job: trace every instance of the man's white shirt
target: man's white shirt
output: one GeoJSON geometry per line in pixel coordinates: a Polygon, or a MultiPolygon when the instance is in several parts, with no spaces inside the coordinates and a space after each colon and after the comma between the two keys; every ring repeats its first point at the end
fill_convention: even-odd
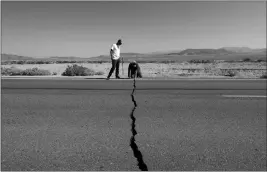
{"type": "Polygon", "coordinates": [[[120,57],[120,47],[117,46],[117,44],[112,44],[111,48],[113,51],[111,55],[111,58],[115,60],[119,59],[120,57]]]}

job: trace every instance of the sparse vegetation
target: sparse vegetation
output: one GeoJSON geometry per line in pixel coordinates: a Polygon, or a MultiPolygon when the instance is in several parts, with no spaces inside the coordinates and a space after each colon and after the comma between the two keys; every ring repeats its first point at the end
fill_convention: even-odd
{"type": "Polygon", "coordinates": [[[265,62],[267,60],[262,59],[258,59],[257,62],[265,62]]]}
{"type": "Polygon", "coordinates": [[[1,73],[2,75],[11,76],[21,75],[26,76],[38,76],[47,75],[51,75],[51,74],[48,70],[44,70],[36,68],[22,70],[20,69],[14,68],[10,67],[12,68],[1,68],[1,73]]]}
{"type": "Polygon", "coordinates": [[[95,75],[104,75],[104,72],[100,71],[96,72],[95,71],[95,75]]]}
{"type": "Polygon", "coordinates": [[[260,77],[260,78],[265,79],[267,79],[267,72],[260,77]]]}
{"type": "Polygon", "coordinates": [[[1,74],[4,76],[8,76],[21,75],[22,70],[16,68],[10,67],[12,68],[7,68],[1,67],[1,74]]]}
{"type": "Polygon", "coordinates": [[[232,77],[236,76],[237,73],[235,71],[228,69],[224,70],[221,70],[223,76],[227,76],[232,77]]]}
{"type": "Polygon", "coordinates": [[[189,63],[212,63],[214,61],[210,60],[202,60],[192,59],[194,60],[190,60],[189,63]]]}
{"type": "Polygon", "coordinates": [[[165,60],[163,61],[160,62],[166,64],[172,63],[175,63],[175,61],[171,60],[165,60]]]}
{"type": "Polygon", "coordinates": [[[80,66],[76,64],[72,65],[73,66],[68,65],[68,67],[66,69],[62,74],[64,76],[85,76],[100,75],[105,74],[102,72],[95,72],[94,70],[86,68],[87,67],[80,66]]]}
{"type": "Polygon", "coordinates": [[[71,61],[73,60],[69,61],[66,60],[62,61],[56,61],[55,63],[59,64],[64,63],[77,63],[77,61],[71,61]]]}
{"type": "MultiPolygon", "coordinates": [[[[182,62],[178,62],[172,59],[165,58],[167,59],[165,60],[161,57],[157,59],[150,59],[142,58],[130,59],[124,60],[124,71],[127,71],[128,63],[135,59],[141,66],[140,66],[144,74],[148,77],[153,73],[159,70],[161,71],[155,75],[174,76],[178,76],[179,73],[185,73],[196,76],[214,76],[219,77],[224,76],[238,78],[260,78],[266,72],[266,61],[261,61],[265,59],[260,57],[258,58],[249,57],[254,61],[248,62],[244,62],[242,57],[240,61],[219,61],[215,59],[195,60],[188,59],[182,62]]],[[[15,61],[13,62],[25,63],[25,65],[16,64],[14,65],[2,65],[2,67],[7,67],[2,69],[2,75],[37,75],[28,69],[31,68],[35,68],[44,69],[50,71],[51,75],[57,76],[61,75],[70,76],[86,76],[107,75],[109,71],[111,66],[110,59],[103,59],[103,61],[86,61],[81,64],[76,62],[83,62],[78,60],[77,60],[72,63],[64,64],[66,61],[56,65],[57,61],[53,59],[50,61],[41,61],[42,59],[39,61],[25,60],[15,61]],[[76,65],[77,70],[73,69],[76,65]],[[15,66],[18,69],[14,69],[15,66]],[[70,67],[67,65],[72,65],[70,67]],[[14,66],[13,68],[10,66],[14,66]],[[77,66],[81,66],[80,68],[77,66]],[[68,66],[69,68],[67,71],[68,66]]]]}
{"type": "MultiPolygon", "coordinates": [[[[95,64],[110,63],[110,61],[108,58],[104,60],[14,60],[2,61],[1,63],[2,65],[15,64],[22,64],[20,65],[27,64],[71,64],[78,63],[76,64],[83,63],[88,63],[92,64],[93,63],[95,64]]],[[[206,60],[201,59],[183,60],[179,58],[175,59],[168,59],[168,57],[165,58],[168,60],[158,59],[145,59],[147,58],[139,59],[134,59],[140,63],[160,63],[167,64],[180,62],[184,61],[188,61],[190,63],[212,63],[216,61],[218,61],[218,59],[204,59],[206,60]]],[[[249,58],[245,58],[241,60],[234,59],[232,60],[225,60],[223,61],[231,63],[240,62],[266,62],[266,60],[261,58],[262,59],[257,59],[253,60],[249,58]]],[[[128,63],[132,61],[131,59],[124,59],[124,63],[128,63]]],[[[203,58],[205,57],[200,57],[203,58]]]]}
{"type": "Polygon", "coordinates": [[[253,61],[249,58],[244,58],[243,60],[244,62],[248,62],[253,61]]]}
{"type": "Polygon", "coordinates": [[[48,70],[44,70],[36,68],[31,68],[33,69],[29,69],[23,70],[21,75],[34,76],[48,75],[52,75],[51,74],[48,70]]]}

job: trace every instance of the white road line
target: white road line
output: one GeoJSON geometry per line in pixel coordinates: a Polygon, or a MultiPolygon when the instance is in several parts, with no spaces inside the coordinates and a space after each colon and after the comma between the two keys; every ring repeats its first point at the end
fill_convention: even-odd
{"type": "Polygon", "coordinates": [[[266,98],[267,96],[265,95],[221,95],[224,97],[232,97],[245,98],[266,98]]]}

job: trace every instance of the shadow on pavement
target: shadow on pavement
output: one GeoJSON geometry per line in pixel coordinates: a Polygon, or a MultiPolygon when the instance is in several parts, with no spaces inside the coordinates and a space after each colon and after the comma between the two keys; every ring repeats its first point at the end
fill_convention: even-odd
{"type": "MultiPolygon", "coordinates": [[[[118,79],[114,78],[110,78],[109,80],[129,80],[133,78],[122,78],[118,79]]],[[[86,78],[84,79],[88,79],[91,80],[89,79],[93,80],[97,79],[98,80],[106,80],[106,77],[101,77],[103,78],[86,78]]]]}

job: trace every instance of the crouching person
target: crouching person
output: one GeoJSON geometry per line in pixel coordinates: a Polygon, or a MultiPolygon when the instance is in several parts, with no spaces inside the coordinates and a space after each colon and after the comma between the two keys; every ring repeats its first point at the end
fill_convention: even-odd
{"type": "Polygon", "coordinates": [[[141,70],[139,64],[135,61],[134,61],[130,63],[128,67],[128,77],[131,78],[142,78],[142,75],[141,70]]]}

